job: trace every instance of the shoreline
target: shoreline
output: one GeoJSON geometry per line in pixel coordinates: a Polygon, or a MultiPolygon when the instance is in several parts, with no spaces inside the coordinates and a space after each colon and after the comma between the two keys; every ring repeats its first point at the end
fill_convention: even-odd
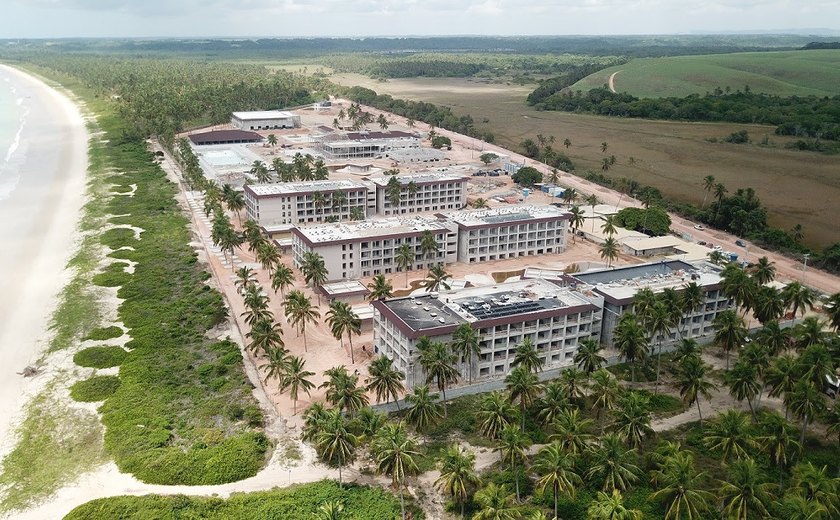
{"type": "Polygon", "coordinates": [[[3,321],[0,327],[0,358],[3,362],[0,371],[0,453],[5,456],[16,443],[16,429],[22,418],[23,406],[41,390],[49,374],[41,373],[26,379],[20,374],[27,366],[34,365],[43,357],[51,336],[50,326],[52,317],[57,308],[59,294],[72,278],[72,269],[68,265],[78,246],[78,226],[86,200],[89,134],[80,107],[63,93],[24,71],[1,63],[0,72],[25,89],[34,111],[27,123],[38,139],[28,135],[23,142],[29,149],[20,169],[24,175],[49,175],[42,186],[29,187],[11,195],[26,203],[38,197],[40,208],[32,214],[31,232],[17,243],[3,244],[14,251],[14,258],[5,260],[2,287],[5,297],[0,300],[0,315],[3,321]]]}

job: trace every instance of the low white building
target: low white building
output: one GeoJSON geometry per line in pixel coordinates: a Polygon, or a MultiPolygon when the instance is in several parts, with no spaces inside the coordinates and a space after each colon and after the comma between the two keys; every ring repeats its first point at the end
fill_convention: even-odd
{"type": "Polygon", "coordinates": [[[404,175],[374,177],[368,178],[376,187],[376,213],[386,216],[425,212],[456,210],[464,208],[467,203],[467,186],[468,178],[458,174],[419,173],[404,175]],[[387,187],[389,182],[395,178],[401,185],[399,206],[393,206],[389,197],[387,187]]]}
{"type": "Polygon", "coordinates": [[[459,229],[458,262],[473,263],[527,256],[559,253],[565,250],[568,230],[571,214],[553,206],[542,206],[525,205],[521,206],[508,206],[486,209],[466,210],[441,214],[440,216],[457,224],[459,229]]]}
{"type": "Polygon", "coordinates": [[[271,110],[264,111],[241,111],[232,113],[231,122],[234,126],[242,130],[263,130],[286,129],[296,128],[301,126],[301,120],[299,116],[287,111],[271,110]]]}
{"type": "Polygon", "coordinates": [[[370,183],[350,180],[322,180],[318,181],[248,185],[244,186],[244,193],[248,218],[253,219],[265,228],[286,224],[295,225],[324,222],[328,219],[349,220],[354,207],[359,209],[366,218],[375,211],[375,193],[370,183]]]}
{"type": "Polygon", "coordinates": [[[390,151],[397,150],[419,149],[421,144],[420,138],[411,133],[399,131],[380,132],[376,131],[362,131],[358,132],[336,132],[323,136],[319,141],[316,148],[329,160],[356,158],[387,157],[390,151]]]}
{"type": "Polygon", "coordinates": [[[457,326],[467,323],[479,333],[480,353],[476,360],[460,359],[462,376],[470,372],[474,379],[501,379],[509,373],[517,345],[527,338],[532,340],[547,369],[572,363],[581,341],[588,339],[599,341],[602,299],[598,295],[581,293],[545,280],[538,279],[509,282],[487,287],[473,287],[445,293],[401,298],[374,302],[374,351],[392,359],[395,368],[405,374],[407,386],[411,388],[425,381],[419,361],[418,341],[422,336],[434,341],[450,342],[457,326]]]}
{"type": "Polygon", "coordinates": [[[437,264],[449,264],[457,261],[457,226],[434,218],[416,216],[412,218],[395,217],[377,220],[316,225],[292,229],[293,250],[295,266],[300,267],[306,253],[311,251],[317,253],[324,259],[328,273],[328,281],[355,279],[380,274],[390,274],[399,271],[395,258],[398,248],[406,243],[415,251],[415,261],[408,269],[425,269],[437,264]],[[421,247],[422,238],[427,231],[433,235],[437,244],[437,252],[424,252],[421,247]]]}

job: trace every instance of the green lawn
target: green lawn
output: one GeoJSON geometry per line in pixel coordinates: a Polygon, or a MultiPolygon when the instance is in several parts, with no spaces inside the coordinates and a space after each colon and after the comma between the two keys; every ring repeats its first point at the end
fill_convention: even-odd
{"type": "Polygon", "coordinates": [[[733,90],[743,89],[748,84],[752,91],[784,96],[801,95],[831,96],[840,94],[840,50],[814,50],[806,51],[761,52],[637,59],[626,64],[608,68],[591,75],[572,86],[573,90],[587,90],[606,84],[611,74],[618,71],[614,79],[616,91],[629,93],[639,97],[679,97],[710,92],[719,87],[723,89],[728,86],[733,90]]]}

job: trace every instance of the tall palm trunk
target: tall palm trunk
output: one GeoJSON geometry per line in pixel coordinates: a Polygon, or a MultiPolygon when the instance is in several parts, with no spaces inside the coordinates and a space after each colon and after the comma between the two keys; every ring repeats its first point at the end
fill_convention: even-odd
{"type": "Polygon", "coordinates": [[[558,519],[558,501],[559,487],[557,483],[555,481],[554,488],[554,519],[558,519]]]}
{"type": "Polygon", "coordinates": [[[403,488],[404,487],[400,486],[400,493],[401,513],[401,519],[405,520],[406,517],[405,512],[405,508],[404,497],[403,488]]]}
{"type": "Polygon", "coordinates": [[[660,334],[659,347],[657,357],[657,370],[655,388],[655,395],[658,394],[660,379],[661,356],[662,350],[662,339],[660,334]]]}
{"type": "Polygon", "coordinates": [[[799,441],[801,449],[804,449],[804,445],[806,430],[808,425],[809,419],[808,415],[806,414],[803,419],[802,424],[799,441]]]}
{"type": "Polygon", "coordinates": [[[348,338],[350,350],[351,358],[351,364],[355,364],[354,355],[354,351],[352,341],[352,332],[348,330],[348,338]]]}
{"type": "Polygon", "coordinates": [[[699,396],[695,399],[697,409],[698,411],[700,428],[702,429],[702,422],[703,418],[702,417],[702,413],[699,401],[700,401],[699,396]]]}

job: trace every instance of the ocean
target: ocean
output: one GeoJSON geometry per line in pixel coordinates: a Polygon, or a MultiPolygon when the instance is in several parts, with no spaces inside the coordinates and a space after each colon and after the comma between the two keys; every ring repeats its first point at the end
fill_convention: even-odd
{"type": "Polygon", "coordinates": [[[9,77],[5,76],[0,79],[0,204],[9,199],[19,182],[20,178],[20,170],[26,154],[26,146],[21,147],[21,139],[29,109],[26,103],[27,100],[13,83],[9,77]]]}

